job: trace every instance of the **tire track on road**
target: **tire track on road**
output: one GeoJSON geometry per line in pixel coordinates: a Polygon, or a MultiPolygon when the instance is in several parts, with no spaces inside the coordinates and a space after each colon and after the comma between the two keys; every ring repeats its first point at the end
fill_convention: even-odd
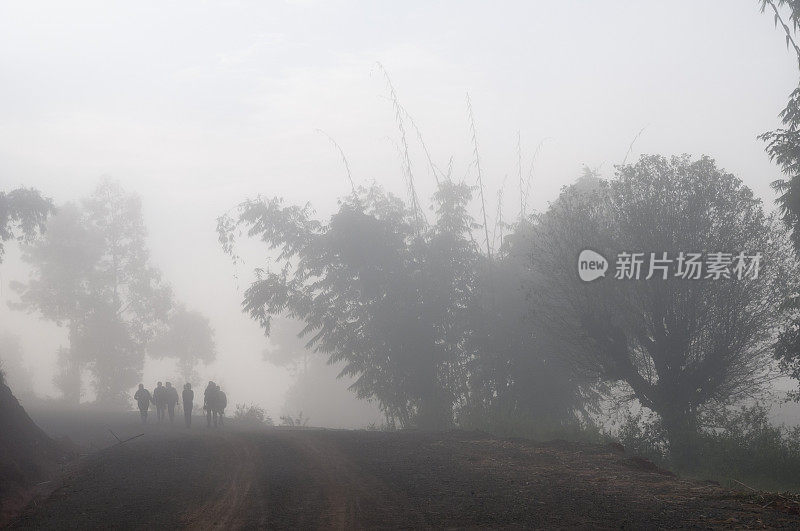
{"type": "Polygon", "coordinates": [[[249,520],[253,517],[252,507],[256,493],[255,488],[258,478],[255,462],[256,456],[253,443],[240,434],[229,433],[219,436],[224,448],[224,458],[214,466],[221,486],[212,496],[212,500],[186,513],[186,525],[191,528],[214,529],[238,529],[248,525],[263,526],[263,517],[254,522],[249,520]]]}

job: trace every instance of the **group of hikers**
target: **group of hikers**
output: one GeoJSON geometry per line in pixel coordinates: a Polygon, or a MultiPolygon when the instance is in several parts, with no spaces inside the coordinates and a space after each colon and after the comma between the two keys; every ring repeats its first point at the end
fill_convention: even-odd
{"type": "MultiPolygon", "coordinates": [[[[185,384],[180,399],[176,389],[168,381],[165,386],[159,381],[151,394],[141,382],[134,396],[138,406],[143,424],[147,423],[148,414],[151,404],[155,405],[158,424],[162,423],[168,414],[170,424],[174,423],[175,406],[182,402],[184,411],[185,424],[187,428],[191,427],[194,398],[194,392],[189,382],[185,384]]],[[[227,396],[216,383],[210,380],[204,392],[204,400],[203,409],[205,413],[208,427],[224,425],[224,411],[227,406],[227,396]]]]}

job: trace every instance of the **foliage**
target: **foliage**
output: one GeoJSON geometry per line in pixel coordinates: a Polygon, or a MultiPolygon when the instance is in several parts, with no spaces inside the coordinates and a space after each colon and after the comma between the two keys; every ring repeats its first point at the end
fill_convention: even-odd
{"type": "MultiPolygon", "coordinates": [[[[81,374],[86,369],[91,374],[98,401],[110,405],[127,406],[129,399],[129,391],[140,379],[147,349],[156,337],[162,337],[171,325],[182,325],[186,321],[194,323],[203,318],[172,310],[175,306],[170,287],[162,280],[160,272],[151,265],[145,243],[146,234],[139,197],[125,192],[116,182],[104,180],[91,195],[79,204],[65,204],[50,220],[44,237],[24,249],[23,259],[33,267],[28,283],[13,283],[12,288],[19,293],[19,301],[12,304],[13,308],[40,313],[43,317],[68,329],[70,348],[59,350],[59,370],[55,380],[67,399],[77,402],[81,395],[81,374]]],[[[188,354],[182,351],[172,352],[186,362],[188,354]]],[[[208,357],[208,349],[191,354],[208,357]]],[[[193,327],[202,333],[204,328],[193,327]]],[[[201,335],[198,340],[208,339],[201,335]]]]}
{"type": "Polygon", "coordinates": [[[461,363],[446,336],[454,331],[454,314],[444,308],[464,307],[472,284],[466,276],[473,270],[466,263],[476,255],[465,232],[464,205],[470,196],[466,185],[452,185],[436,197],[440,216],[436,226],[421,234],[413,211],[375,186],[344,199],[327,224],[311,219],[309,207],[284,207],[279,199],[251,201],[241,204],[238,219],[220,219],[220,239],[229,252],[235,227],[248,226],[249,236],[258,236],[272,248],[280,248],[280,272],[258,270],[258,278],[246,292],[243,308],[269,332],[271,315],[285,313],[306,323],[302,333],[308,340],[308,346],[329,355],[332,363],[345,362],[343,373],[357,378],[352,387],[360,398],[376,397],[388,415],[399,419],[402,424],[439,425],[452,423],[453,391],[463,379],[461,363]]]}
{"type": "Polygon", "coordinates": [[[643,410],[634,413],[630,411],[626,412],[616,438],[628,451],[651,460],[661,465],[668,466],[669,450],[667,442],[667,436],[657,415],[643,410]]]}
{"type": "Polygon", "coordinates": [[[214,334],[207,317],[198,312],[190,311],[181,305],[177,305],[170,313],[167,319],[166,328],[155,337],[149,346],[148,353],[155,358],[161,358],[168,357],[177,359],[180,373],[185,381],[197,380],[196,367],[199,362],[208,363],[214,360],[216,353],[214,334]]]}
{"type": "Polygon", "coordinates": [[[596,410],[599,386],[593,379],[574,370],[556,350],[542,341],[543,331],[529,295],[538,281],[531,273],[531,223],[527,220],[520,220],[491,261],[487,261],[479,268],[475,281],[475,295],[468,311],[463,311],[465,346],[468,352],[468,391],[457,413],[458,424],[501,434],[517,432],[519,427],[527,434],[579,433],[589,424],[588,413],[596,410]]]}
{"type": "Polygon", "coordinates": [[[796,251],[800,254],[800,88],[796,88],[791,94],[787,106],[780,114],[784,127],[763,134],[758,137],[767,143],[767,152],[771,160],[778,164],[786,178],[773,181],[772,186],[774,190],[780,194],[776,201],[780,207],[781,219],[791,231],[793,243],[796,251]]]}
{"type": "MultiPolygon", "coordinates": [[[[477,430],[493,434],[499,437],[519,437],[543,441],[559,439],[599,444],[608,442],[609,438],[595,422],[587,416],[578,418],[572,416],[560,417],[544,414],[529,413],[524,407],[515,407],[504,401],[492,401],[487,407],[465,410],[458,420],[459,427],[468,430],[477,430]]],[[[535,402],[523,405],[531,407],[539,405],[535,402]]],[[[546,404],[549,400],[543,400],[546,404]]]]}
{"type": "Polygon", "coordinates": [[[362,188],[340,201],[339,210],[326,222],[314,220],[309,207],[284,206],[280,199],[248,201],[240,205],[237,217],[220,217],[218,228],[223,249],[234,255],[235,234],[240,227],[278,251],[278,271],[257,270],[257,280],[247,289],[242,307],[270,333],[273,316],[284,315],[303,322],[308,347],[328,355],[330,364],[344,363],[342,374],[356,379],[351,387],[359,398],[376,399],[390,422],[430,429],[445,429],[459,419],[502,402],[524,414],[541,414],[559,420],[570,418],[585,398],[555,360],[544,361],[534,342],[521,280],[527,275],[521,255],[509,250],[490,256],[479,248],[471,234],[477,226],[466,210],[472,195],[469,186],[443,179],[433,197],[434,224],[421,223],[413,205],[409,206],[375,186],[362,188]]]}
{"type": "Polygon", "coordinates": [[[623,382],[643,406],[658,413],[674,454],[688,447],[687,437],[697,429],[697,416],[705,405],[727,403],[753,394],[768,381],[772,334],[783,321],[780,303],[793,288],[794,264],[780,229],[765,216],[760,203],[739,179],[716,168],[714,161],[707,156],[695,161],[685,157],[644,156],[634,165],[619,167],[616,178],[609,183],[584,181],[582,188],[567,188],[536,226],[532,256],[535,272],[544,279],[534,292],[549,341],[580,371],[588,371],[609,382],[623,382]],[[763,253],[763,259],[758,278],[685,280],[674,276],[674,268],[666,279],[581,282],[568,264],[573,264],[581,249],[595,249],[612,262],[620,251],[666,252],[674,258],[682,251],[763,253]]]}
{"type": "Polygon", "coordinates": [[[83,396],[82,387],[82,377],[81,364],[71,353],[70,348],[61,346],[57,351],[57,370],[53,381],[57,389],[61,391],[62,397],[65,402],[69,404],[78,404],[83,396]]]}
{"type": "Polygon", "coordinates": [[[286,391],[282,408],[283,412],[300,411],[314,419],[318,424],[334,428],[362,428],[371,421],[378,422],[383,416],[376,405],[354,395],[348,388],[355,380],[346,376],[337,379],[341,371],[342,364],[330,365],[323,357],[311,355],[308,363],[296,368],[296,379],[286,391]]]}
{"type": "Polygon", "coordinates": [[[738,481],[755,488],[773,491],[800,491],[800,427],[788,428],[771,424],[768,409],[762,402],[747,406],[735,408],[725,408],[705,414],[702,420],[703,428],[692,436],[692,460],[679,464],[672,461],[664,443],[664,433],[659,418],[642,414],[629,414],[617,436],[625,448],[684,474],[704,479],[711,479],[732,487],[739,487],[738,481]]]}
{"type": "Polygon", "coordinates": [[[4,255],[4,242],[14,238],[22,242],[30,242],[37,235],[44,231],[46,225],[47,217],[53,212],[53,205],[51,200],[42,196],[36,189],[19,188],[8,192],[0,192],[0,263],[4,255]]]}
{"type": "Polygon", "coordinates": [[[800,4],[795,0],[758,0],[763,14],[769,8],[773,15],[773,19],[776,27],[780,25],[784,32],[785,36],[785,40],[787,48],[792,47],[796,54],[800,66],[800,49],[795,40],[795,35],[800,25],[800,4]],[[789,23],[785,21],[781,11],[783,7],[788,7],[789,11],[789,23]]]}
{"type": "MultiPolygon", "coordinates": [[[[787,105],[779,114],[783,127],[762,134],[758,137],[766,143],[766,150],[771,160],[776,163],[785,177],[771,182],[773,188],[779,195],[776,201],[780,208],[781,219],[790,231],[795,251],[800,257],[800,86],[790,94],[787,105]]],[[[796,292],[790,294],[784,305],[793,311],[792,321],[782,331],[776,343],[775,356],[779,361],[783,371],[797,381],[800,381],[800,299],[796,292]]],[[[780,25],[785,34],[787,47],[792,46],[800,62],[800,48],[796,43],[795,36],[800,24],[800,4],[793,0],[760,0],[762,13],[769,7],[774,16],[775,26],[780,25]],[[789,19],[788,24],[782,17],[781,8],[789,8],[789,19]]],[[[790,398],[800,402],[800,388],[790,393],[790,398]]]]}
{"type": "Polygon", "coordinates": [[[238,422],[249,425],[262,425],[273,426],[274,423],[271,417],[266,413],[265,409],[260,406],[253,404],[236,404],[233,418],[238,422]]]}
{"type": "Polygon", "coordinates": [[[289,414],[280,416],[281,424],[282,426],[293,427],[306,427],[310,419],[303,416],[303,412],[301,412],[295,417],[289,414]]]}

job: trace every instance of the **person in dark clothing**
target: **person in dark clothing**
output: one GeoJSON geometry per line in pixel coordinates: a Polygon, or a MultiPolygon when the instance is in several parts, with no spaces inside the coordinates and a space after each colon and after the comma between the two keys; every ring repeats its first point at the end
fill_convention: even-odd
{"type": "Polygon", "coordinates": [[[204,402],[203,409],[206,411],[207,427],[210,427],[213,419],[214,426],[217,427],[217,416],[215,411],[216,397],[217,391],[216,384],[210,380],[204,392],[204,402]]]}
{"type": "Polygon", "coordinates": [[[182,395],[183,406],[184,410],[185,422],[187,428],[191,427],[192,414],[194,393],[192,389],[190,383],[186,383],[183,390],[182,395]]]}
{"type": "Polygon", "coordinates": [[[157,417],[158,422],[160,423],[164,420],[167,402],[166,397],[166,389],[160,381],[156,383],[157,385],[152,394],[153,401],[156,407],[157,417]]]}
{"type": "Polygon", "coordinates": [[[138,407],[140,412],[142,423],[146,425],[148,414],[149,406],[152,401],[152,397],[149,391],[140,383],[139,387],[134,396],[134,398],[137,402],[138,407]]]}
{"type": "Polygon", "coordinates": [[[214,405],[214,412],[218,420],[220,426],[224,425],[224,410],[227,405],[227,398],[225,394],[221,389],[219,385],[216,385],[216,393],[214,405]]]}
{"type": "Polygon", "coordinates": [[[174,422],[174,415],[176,406],[179,401],[179,397],[176,389],[172,386],[171,382],[166,382],[166,390],[165,394],[166,398],[166,404],[170,422],[172,425],[174,422]]]}

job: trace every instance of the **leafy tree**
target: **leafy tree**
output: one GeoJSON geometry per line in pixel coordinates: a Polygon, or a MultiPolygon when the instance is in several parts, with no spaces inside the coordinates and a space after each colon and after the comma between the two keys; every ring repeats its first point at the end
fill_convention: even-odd
{"type": "Polygon", "coordinates": [[[589,423],[589,413],[597,413],[599,383],[593,375],[580,372],[577,367],[568,363],[553,346],[544,341],[542,327],[530,295],[540,280],[531,270],[533,227],[531,220],[521,218],[494,257],[481,265],[476,283],[476,294],[470,308],[464,312],[466,345],[471,354],[469,365],[469,392],[467,402],[460,411],[462,424],[507,434],[522,434],[544,438],[563,435],[589,423]]]}
{"type": "Polygon", "coordinates": [[[7,192],[0,191],[0,262],[2,262],[4,251],[4,242],[14,238],[20,241],[29,241],[44,230],[47,218],[53,210],[52,200],[43,197],[37,190],[21,188],[7,192]]]}
{"type": "Polygon", "coordinates": [[[547,330],[547,339],[570,362],[611,382],[622,382],[641,404],[658,414],[677,463],[689,458],[690,437],[698,430],[698,415],[703,408],[753,395],[770,377],[769,354],[776,329],[784,322],[779,303],[794,287],[794,262],[782,232],[763,212],[761,203],[739,179],[718,169],[711,158],[704,158],[644,156],[634,165],[618,167],[617,177],[608,183],[586,178],[580,187],[567,188],[537,224],[533,241],[533,268],[542,279],[533,295],[540,304],[538,313],[547,330]],[[595,249],[612,262],[620,251],[665,252],[673,259],[681,252],[760,252],[764,255],[758,278],[686,280],[675,276],[674,264],[666,279],[636,280],[601,279],[588,284],[580,281],[574,269],[577,256],[582,249],[595,249]]]}
{"type": "Polygon", "coordinates": [[[75,405],[79,403],[82,396],[82,382],[81,365],[71,354],[70,349],[62,346],[57,351],[57,371],[54,377],[54,384],[61,392],[63,400],[67,403],[75,405]]]}
{"type": "Polygon", "coordinates": [[[338,212],[326,223],[311,219],[309,207],[284,207],[280,199],[248,201],[240,206],[238,218],[220,218],[220,239],[228,253],[232,251],[234,233],[239,226],[247,227],[249,236],[258,236],[273,249],[279,249],[279,272],[258,270],[258,279],[246,290],[243,308],[269,332],[272,315],[286,314],[305,323],[302,335],[307,338],[309,347],[329,355],[330,363],[344,362],[343,373],[356,378],[352,388],[361,398],[377,398],[387,416],[405,426],[414,425],[426,428],[441,428],[452,424],[455,397],[463,393],[466,377],[463,349],[459,349],[457,312],[469,305],[474,261],[479,252],[469,234],[470,225],[465,206],[471,195],[467,186],[444,183],[434,198],[438,219],[435,225],[421,228],[415,211],[377,187],[361,189],[341,202],[338,212]]]}
{"type": "Polygon", "coordinates": [[[486,427],[485,421],[502,408],[517,418],[547,415],[557,423],[575,413],[585,398],[575,377],[571,382],[564,367],[539,355],[530,324],[522,279],[529,274],[524,265],[527,249],[489,254],[480,249],[471,232],[477,227],[467,210],[472,195],[469,186],[442,179],[433,198],[434,221],[430,226],[410,207],[375,186],[359,190],[340,202],[339,210],[326,223],[311,218],[309,207],[285,207],[279,199],[248,201],[239,206],[238,216],[219,218],[220,240],[225,250],[233,255],[236,231],[242,228],[278,252],[278,270],[257,270],[257,279],[246,291],[242,307],[270,333],[273,317],[281,315],[302,321],[308,347],[328,355],[330,364],[344,363],[342,374],[356,379],[351,387],[360,398],[375,398],[391,423],[439,430],[455,422],[486,427]]]}
{"type": "Polygon", "coordinates": [[[57,379],[73,401],[81,395],[74,389],[83,368],[90,371],[98,401],[113,404],[127,404],[129,391],[140,379],[147,345],[164,325],[173,305],[171,291],[162,280],[159,272],[150,264],[145,242],[145,231],[138,197],[125,193],[117,183],[105,180],[81,205],[67,204],[50,220],[45,237],[27,248],[23,257],[32,267],[31,279],[25,284],[15,282],[12,286],[21,296],[14,308],[40,312],[44,317],[66,327],[69,332],[70,349],[60,352],[61,371],[57,379]]]}
{"type": "Polygon", "coordinates": [[[155,358],[177,358],[180,373],[184,380],[188,381],[197,380],[196,367],[199,362],[209,363],[214,360],[216,353],[213,330],[210,325],[208,318],[198,312],[190,311],[182,306],[177,306],[170,314],[167,320],[166,329],[155,338],[151,344],[148,353],[155,358]]]}
{"type": "MultiPolygon", "coordinates": [[[[780,168],[785,177],[772,182],[772,187],[779,195],[776,201],[780,207],[781,219],[790,230],[795,252],[800,256],[800,86],[790,94],[787,105],[779,114],[783,127],[762,134],[758,137],[767,143],[767,154],[780,168]]],[[[796,380],[800,380],[800,299],[795,291],[790,293],[785,303],[785,307],[793,311],[793,319],[781,333],[775,345],[775,357],[779,360],[782,370],[796,380]]],[[[769,10],[774,16],[775,25],[781,27],[784,32],[787,46],[794,50],[800,66],[800,51],[795,38],[800,22],[800,4],[790,0],[760,0],[762,12],[769,10]],[[782,8],[788,8],[788,21],[781,13],[782,8]]],[[[792,399],[800,402],[800,391],[795,390],[788,395],[792,399]]]]}

